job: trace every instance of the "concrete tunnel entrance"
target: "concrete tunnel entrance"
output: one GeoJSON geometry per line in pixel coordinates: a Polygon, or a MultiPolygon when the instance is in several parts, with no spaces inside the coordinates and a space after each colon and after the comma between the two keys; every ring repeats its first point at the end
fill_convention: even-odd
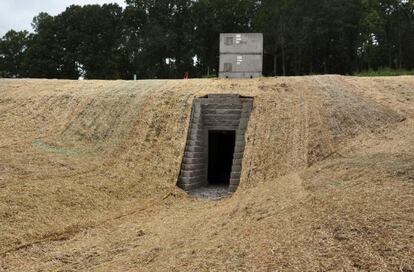
{"type": "Polygon", "coordinates": [[[237,190],[240,182],[241,172],[245,143],[245,132],[247,128],[248,122],[253,105],[253,98],[246,97],[242,97],[236,94],[211,94],[204,97],[194,99],[193,104],[191,117],[185,150],[181,166],[180,174],[176,185],[191,194],[197,196],[211,198],[227,195],[237,190]]]}

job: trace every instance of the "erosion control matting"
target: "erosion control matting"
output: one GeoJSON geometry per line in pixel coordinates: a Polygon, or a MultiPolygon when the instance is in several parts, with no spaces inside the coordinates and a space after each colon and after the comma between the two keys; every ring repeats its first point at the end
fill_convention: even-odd
{"type": "Polygon", "coordinates": [[[0,271],[342,271],[412,271],[414,256],[414,77],[362,78],[335,76],[312,76],[245,80],[106,81],[20,80],[0,80],[0,271]],[[255,99],[246,133],[240,184],[235,194],[218,201],[205,201],[192,197],[176,187],[184,152],[193,100],[211,94],[236,94],[255,99]]]}

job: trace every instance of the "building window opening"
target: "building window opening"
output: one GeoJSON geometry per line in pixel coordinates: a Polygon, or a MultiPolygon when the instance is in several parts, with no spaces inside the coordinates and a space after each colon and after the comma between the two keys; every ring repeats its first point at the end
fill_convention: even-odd
{"type": "Polygon", "coordinates": [[[232,72],[232,63],[224,63],[224,72],[232,72]]]}
{"type": "Polygon", "coordinates": [[[226,37],[225,40],[225,45],[229,46],[233,45],[233,37],[226,37]]]}

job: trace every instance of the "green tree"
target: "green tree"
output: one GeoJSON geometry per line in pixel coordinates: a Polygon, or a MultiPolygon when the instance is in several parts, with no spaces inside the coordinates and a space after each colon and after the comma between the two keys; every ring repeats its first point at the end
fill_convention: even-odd
{"type": "Polygon", "coordinates": [[[364,70],[369,70],[379,65],[378,61],[380,61],[378,57],[380,53],[380,43],[379,38],[384,36],[385,24],[384,18],[380,15],[379,1],[369,0],[362,0],[363,14],[360,23],[359,47],[357,51],[357,56],[359,61],[358,68],[359,71],[364,70]]]}
{"type": "Polygon", "coordinates": [[[193,70],[193,46],[191,41],[193,29],[192,18],[192,0],[162,0],[158,1],[144,0],[128,0],[126,9],[124,15],[125,24],[124,29],[128,30],[124,35],[127,39],[125,50],[131,56],[132,70],[136,71],[141,78],[179,78],[183,76],[184,72],[193,70]],[[131,44],[134,48],[130,48],[131,44]]]}
{"type": "Polygon", "coordinates": [[[31,77],[64,78],[76,79],[81,75],[91,79],[115,79],[120,78],[119,65],[122,29],[122,8],[115,4],[111,4],[102,6],[96,5],[87,5],[82,7],[74,5],[70,6],[62,13],[53,17],[43,13],[33,19],[33,26],[36,32],[33,36],[33,38],[27,58],[28,68],[28,73],[31,77]]]}
{"type": "Polygon", "coordinates": [[[273,65],[272,75],[278,75],[278,63],[281,62],[281,67],[282,75],[286,75],[286,50],[289,32],[292,31],[292,24],[293,14],[292,9],[296,6],[296,1],[292,0],[273,1],[269,0],[262,0],[256,15],[253,20],[254,29],[259,32],[263,32],[265,41],[264,49],[267,54],[272,57],[273,65]]]}
{"type": "Polygon", "coordinates": [[[255,30],[265,33],[265,52],[273,57],[273,74],[292,75],[298,75],[312,73],[339,73],[343,74],[352,72],[357,63],[356,54],[358,46],[359,25],[361,10],[360,0],[332,0],[328,1],[312,0],[295,0],[273,1],[262,1],[253,22],[255,30]]]}
{"type": "Polygon", "coordinates": [[[120,52],[122,29],[122,8],[115,4],[106,4],[102,6],[96,5],[89,5],[82,7],[76,6],[72,6],[59,16],[65,26],[66,42],[66,48],[74,55],[75,59],[69,58],[76,63],[79,69],[83,69],[87,78],[94,79],[116,79],[120,78],[119,67],[120,52]]]}
{"type": "Polygon", "coordinates": [[[25,60],[27,76],[34,78],[66,78],[73,79],[78,77],[78,74],[75,65],[67,61],[67,52],[64,45],[65,36],[64,27],[56,17],[51,16],[46,13],[41,13],[34,18],[32,24],[35,32],[31,37],[25,60]]]}
{"type": "Polygon", "coordinates": [[[135,73],[141,78],[146,77],[143,74],[143,61],[141,63],[142,53],[144,46],[143,31],[146,20],[147,12],[141,7],[135,5],[132,1],[127,1],[129,2],[123,13],[122,22],[122,32],[120,54],[120,74],[123,79],[131,79],[135,73]]]}
{"type": "Polygon", "coordinates": [[[24,57],[28,44],[29,38],[29,34],[27,31],[23,31],[17,32],[13,30],[9,30],[0,40],[0,73],[1,77],[17,77],[22,76],[23,72],[23,67],[24,57]]]}

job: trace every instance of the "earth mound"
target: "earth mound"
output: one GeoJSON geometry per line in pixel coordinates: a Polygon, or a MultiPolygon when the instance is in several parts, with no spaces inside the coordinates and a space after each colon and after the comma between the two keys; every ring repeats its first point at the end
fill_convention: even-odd
{"type": "Polygon", "coordinates": [[[414,271],[414,77],[360,78],[337,76],[311,76],[313,77],[265,78],[250,80],[219,80],[215,79],[130,81],[0,80],[0,271],[235,271],[414,271]],[[185,144],[193,98],[216,93],[232,93],[254,97],[254,105],[247,133],[240,188],[234,195],[218,201],[201,201],[188,195],[176,187],[185,144]]]}

